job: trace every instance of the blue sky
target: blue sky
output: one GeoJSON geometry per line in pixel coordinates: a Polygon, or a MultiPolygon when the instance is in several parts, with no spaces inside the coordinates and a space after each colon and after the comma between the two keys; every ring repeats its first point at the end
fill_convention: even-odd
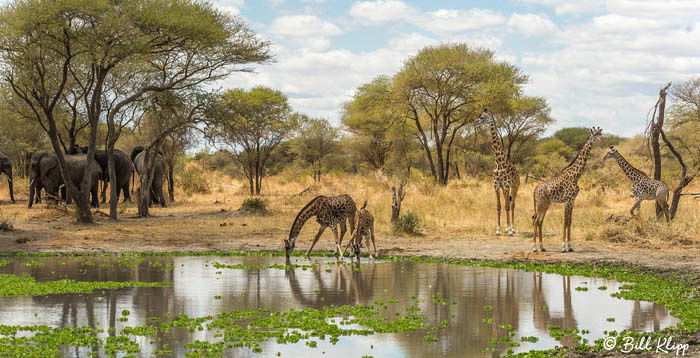
{"type": "Polygon", "coordinates": [[[530,78],[525,94],[546,97],[552,108],[552,115],[556,122],[552,129],[570,126],[602,126],[606,132],[630,137],[643,131],[648,110],[654,104],[660,88],[668,81],[679,82],[700,74],[700,6],[696,0],[658,1],[620,0],[406,1],[392,0],[344,1],[321,0],[215,0],[217,6],[242,18],[260,35],[272,41],[277,63],[258,67],[255,74],[237,74],[222,83],[223,87],[247,87],[264,85],[280,89],[288,95],[295,111],[326,118],[338,123],[342,103],[349,100],[357,87],[381,74],[395,74],[403,61],[425,46],[449,42],[462,42],[493,49],[499,58],[519,66],[530,78]]]}
{"type": "Polygon", "coordinates": [[[655,102],[660,88],[668,81],[678,83],[700,75],[700,2],[696,0],[551,0],[434,1],[370,0],[362,1],[300,0],[212,0],[216,6],[246,21],[255,32],[273,43],[272,51],[277,61],[273,64],[258,66],[253,74],[236,74],[216,85],[227,88],[263,85],[282,90],[288,96],[295,111],[329,119],[338,124],[342,104],[349,100],[357,87],[382,74],[392,75],[400,70],[402,62],[426,46],[449,42],[460,42],[492,49],[500,59],[516,65],[531,78],[525,89],[525,94],[546,97],[552,109],[552,116],[556,121],[549,132],[568,126],[602,126],[605,132],[626,136],[642,133],[648,112],[655,102]]]}

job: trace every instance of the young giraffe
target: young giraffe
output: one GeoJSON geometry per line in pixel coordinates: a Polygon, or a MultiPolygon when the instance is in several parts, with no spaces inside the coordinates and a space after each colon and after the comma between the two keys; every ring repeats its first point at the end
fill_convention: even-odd
{"type": "Polygon", "coordinates": [[[541,251],[546,251],[543,246],[542,239],[542,224],[549,206],[551,202],[560,203],[565,203],[565,213],[563,233],[562,252],[573,251],[570,245],[570,230],[574,203],[579,190],[577,183],[585,167],[586,161],[591,149],[593,143],[599,139],[602,133],[602,129],[594,127],[590,130],[590,134],[583,146],[576,156],[568,166],[563,169],[561,173],[551,180],[543,182],[537,185],[533,194],[535,214],[533,218],[534,231],[533,238],[533,252],[537,252],[537,238],[539,232],[539,241],[541,251]]]}
{"type": "Polygon", "coordinates": [[[497,130],[495,118],[485,109],[480,117],[474,124],[478,126],[488,122],[491,134],[491,142],[493,151],[495,155],[495,167],[493,171],[493,183],[497,200],[496,204],[497,212],[497,226],[496,235],[500,235],[501,229],[501,204],[500,195],[501,191],[504,198],[505,204],[507,226],[506,231],[508,235],[512,236],[516,233],[514,228],[515,222],[514,216],[516,199],[519,188],[520,180],[519,173],[515,165],[508,161],[501,143],[501,139],[497,130]]]}
{"type": "Polygon", "coordinates": [[[307,220],[313,216],[317,216],[317,221],[321,226],[313,241],[311,246],[306,253],[307,258],[311,251],[320,238],[325,229],[329,227],[331,228],[335,237],[336,246],[336,250],[341,259],[344,257],[340,247],[344,236],[346,232],[346,226],[345,221],[348,220],[351,233],[354,231],[354,219],[356,211],[356,206],[350,195],[345,194],[333,197],[318,196],[310,201],[298,214],[291,228],[288,239],[284,240],[287,260],[295,247],[295,243],[300,231],[307,220]],[[340,236],[338,236],[337,225],[340,225],[340,236]]]}
{"type": "Polygon", "coordinates": [[[604,159],[614,158],[617,162],[623,172],[632,182],[632,191],[633,195],[636,200],[630,211],[630,215],[634,216],[634,210],[638,208],[638,215],[641,211],[641,202],[645,200],[655,200],[663,210],[657,216],[655,220],[656,222],[663,214],[666,218],[667,223],[670,222],[670,214],[667,202],[669,195],[669,189],[663,182],[649,178],[645,173],[635,168],[628,162],[624,158],[613,146],[609,146],[609,150],[604,159]]]}
{"type": "MultiPolygon", "coordinates": [[[[376,256],[377,252],[374,233],[374,216],[366,209],[367,201],[366,199],[364,203],[355,216],[354,223],[354,227],[355,229],[349,242],[345,249],[347,252],[348,247],[352,246],[355,257],[359,258],[360,250],[363,245],[362,241],[365,240],[367,247],[369,253],[370,251],[369,243],[370,239],[373,247],[375,256],[376,256]]],[[[370,259],[375,259],[370,252],[370,259]]]]}

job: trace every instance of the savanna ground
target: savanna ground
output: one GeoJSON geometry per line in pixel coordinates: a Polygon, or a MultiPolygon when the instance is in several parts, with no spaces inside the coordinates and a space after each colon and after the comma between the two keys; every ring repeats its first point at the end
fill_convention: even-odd
{"type": "MultiPolygon", "coordinates": [[[[316,195],[350,194],[359,206],[368,199],[368,209],[374,214],[378,250],[381,254],[442,257],[507,261],[520,260],[591,262],[615,261],[654,268],[700,272],[700,201],[684,196],[675,220],[669,226],[665,222],[653,223],[654,205],[649,201],[643,203],[641,216],[622,224],[605,220],[612,216],[628,216],[633,202],[627,184],[604,189],[581,178],[581,190],[573,213],[572,242],[575,253],[560,253],[563,210],[561,203],[551,205],[544,224],[545,246],[549,252],[532,254],[532,193],[536,184],[531,178],[527,184],[522,181],[516,205],[516,236],[495,236],[496,221],[495,196],[490,182],[472,179],[452,180],[447,187],[436,186],[430,179],[415,179],[406,184],[402,213],[414,212],[420,218],[419,235],[394,234],[391,223],[391,186],[398,184],[378,172],[365,175],[325,175],[320,184],[313,184],[307,176],[284,174],[265,179],[262,198],[270,204],[268,215],[249,215],[237,210],[249,195],[246,183],[217,173],[207,173],[209,192],[187,195],[177,187],[175,193],[176,201],[165,208],[153,207],[151,219],[136,218],[137,209],[134,203],[119,204],[120,222],[110,222],[107,217],[108,207],[104,204],[95,213],[96,225],[82,225],[75,222],[72,208],[60,208],[43,203],[27,210],[27,183],[18,178],[15,183],[16,204],[10,203],[6,184],[0,188],[0,214],[14,226],[13,231],[0,232],[0,252],[90,252],[283,250],[282,244],[298,211],[316,195]]],[[[312,218],[303,229],[295,250],[306,251],[318,229],[318,225],[312,218]]],[[[333,233],[328,229],[314,249],[330,251],[334,248],[333,233]]],[[[505,210],[502,211],[502,225],[505,232],[505,210]]],[[[686,191],[700,191],[690,187],[686,191]]]]}

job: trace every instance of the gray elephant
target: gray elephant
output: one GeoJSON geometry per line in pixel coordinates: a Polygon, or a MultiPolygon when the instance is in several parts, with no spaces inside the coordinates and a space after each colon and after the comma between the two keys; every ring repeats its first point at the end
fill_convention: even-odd
{"type": "MultiPolygon", "coordinates": [[[[164,169],[165,167],[163,158],[161,153],[157,152],[153,159],[154,170],[151,185],[151,202],[149,202],[149,207],[154,200],[160,203],[162,207],[167,207],[163,192],[163,181],[164,169]]],[[[139,175],[143,175],[145,168],[145,154],[144,147],[140,146],[136,146],[132,151],[131,155],[136,171],[139,175]]]]}
{"type": "MultiPolygon", "coordinates": [[[[134,165],[131,159],[124,152],[114,148],[113,157],[117,182],[117,201],[122,191],[124,196],[124,201],[131,201],[130,192],[130,185],[129,180],[134,171],[134,165]]],[[[101,199],[102,204],[106,202],[106,185],[109,181],[108,162],[107,151],[103,150],[96,150],[94,155],[96,160],[102,169],[102,176],[100,179],[104,184],[102,188],[101,199]]],[[[80,148],[82,153],[87,153],[87,146],[80,148]]]]}
{"type": "MultiPolygon", "coordinates": [[[[30,163],[30,175],[29,202],[28,207],[31,208],[35,197],[35,191],[44,188],[47,194],[57,198],[59,187],[64,184],[58,163],[58,159],[55,153],[49,152],[39,152],[32,156],[30,163]]],[[[82,180],[87,161],[87,156],[83,154],[77,155],[65,155],[66,164],[74,185],[79,186],[82,180]]],[[[91,204],[96,208],[99,204],[97,195],[98,193],[98,180],[102,174],[102,170],[97,162],[94,160],[90,163],[92,170],[91,186],[90,190],[92,198],[91,204]]],[[[70,203],[72,199],[67,194],[65,202],[70,203]]]]}
{"type": "Polygon", "coordinates": [[[13,188],[12,167],[12,163],[10,158],[0,153],[0,172],[6,174],[8,178],[9,192],[12,203],[15,203],[15,200],[13,192],[13,188]]]}

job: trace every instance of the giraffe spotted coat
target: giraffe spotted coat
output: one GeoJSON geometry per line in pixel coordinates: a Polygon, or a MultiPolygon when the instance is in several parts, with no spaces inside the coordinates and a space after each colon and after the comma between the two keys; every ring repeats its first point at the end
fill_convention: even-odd
{"type": "Polygon", "coordinates": [[[545,251],[542,241],[542,224],[550,203],[565,203],[565,209],[562,248],[562,252],[574,251],[570,244],[571,236],[570,230],[574,203],[579,191],[578,181],[583,171],[593,143],[602,135],[602,129],[593,127],[590,131],[589,136],[581,149],[569,165],[562,170],[560,174],[555,177],[551,180],[545,181],[537,185],[533,194],[535,214],[533,216],[533,224],[534,228],[533,241],[533,252],[537,252],[537,240],[539,235],[539,245],[541,251],[545,251]]]}
{"type": "Polygon", "coordinates": [[[634,216],[635,208],[638,215],[641,210],[641,202],[645,200],[655,200],[662,209],[657,215],[656,220],[663,214],[666,218],[667,222],[670,222],[670,214],[667,202],[669,195],[669,189],[663,182],[649,178],[646,174],[634,167],[611,145],[604,159],[614,158],[623,172],[630,180],[632,193],[635,199],[635,203],[630,210],[630,215],[634,216]]]}
{"type": "Polygon", "coordinates": [[[336,245],[336,250],[341,259],[343,255],[340,246],[347,230],[346,225],[346,219],[350,226],[350,231],[354,232],[354,218],[357,210],[353,199],[347,194],[332,197],[318,196],[310,201],[298,214],[291,228],[288,239],[284,240],[285,248],[288,259],[295,246],[296,240],[303,226],[309,218],[316,216],[316,221],[321,225],[317,233],[311,246],[306,253],[307,258],[311,251],[322,235],[326,228],[330,227],[334,234],[336,245]],[[338,225],[340,225],[340,237],[338,234],[338,225]]]}
{"type": "Polygon", "coordinates": [[[515,220],[514,216],[515,212],[515,205],[520,183],[520,177],[516,166],[511,163],[508,159],[501,143],[501,139],[496,126],[496,119],[485,109],[480,117],[474,124],[478,126],[488,123],[491,135],[491,143],[495,158],[495,166],[493,172],[493,184],[496,195],[497,225],[496,234],[500,236],[501,228],[501,201],[500,196],[503,195],[505,204],[506,216],[506,233],[513,237],[515,231],[515,220]]]}

